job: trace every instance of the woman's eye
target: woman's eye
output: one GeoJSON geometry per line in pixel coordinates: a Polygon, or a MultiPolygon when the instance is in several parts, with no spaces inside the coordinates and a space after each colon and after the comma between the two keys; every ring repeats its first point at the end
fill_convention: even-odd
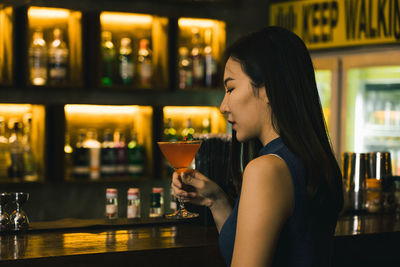
{"type": "Polygon", "coordinates": [[[229,88],[229,90],[228,88],[226,92],[228,93],[231,93],[234,89],[235,88],[229,88]]]}

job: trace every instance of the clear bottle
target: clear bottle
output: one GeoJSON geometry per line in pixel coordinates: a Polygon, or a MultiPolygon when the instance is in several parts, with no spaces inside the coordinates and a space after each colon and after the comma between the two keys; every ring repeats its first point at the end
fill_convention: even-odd
{"type": "Polygon", "coordinates": [[[101,145],[101,162],[100,167],[101,177],[111,177],[115,176],[116,172],[116,155],[114,142],[113,138],[113,134],[112,130],[108,129],[106,129],[104,133],[104,139],[101,145]]]}
{"type": "Polygon", "coordinates": [[[151,87],[152,83],[153,70],[152,61],[152,52],[150,48],[149,47],[149,40],[147,39],[141,39],[139,43],[138,58],[138,78],[139,86],[143,88],[147,88],[151,87]]]}
{"type": "Polygon", "coordinates": [[[121,39],[121,43],[119,51],[119,77],[122,84],[126,85],[131,84],[134,76],[134,67],[132,50],[131,45],[132,47],[132,42],[130,38],[125,37],[121,39]]]}
{"type": "Polygon", "coordinates": [[[8,172],[10,165],[11,167],[11,162],[10,147],[8,139],[6,136],[6,123],[4,117],[0,117],[0,179],[4,179],[8,178],[8,172]]]}
{"type": "Polygon", "coordinates": [[[119,130],[114,131],[114,141],[116,156],[116,171],[117,175],[122,176],[126,175],[127,171],[127,163],[128,165],[127,158],[127,149],[125,137],[125,134],[119,130]]]}
{"type": "Polygon", "coordinates": [[[190,56],[189,57],[189,52],[188,48],[183,46],[179,48],[179,62],[178,66],[179,76],[179,89],[186,89],[191,87],[192,85],[193,73],[193,69],[192,60],[190,56]]]}
{"type": "Polygon", "coordinates": [[[211,30],[207,29],[205,33],[205,41],[206,45],[204,48],[204,69],[205,67],[204,73],[205,77],[204,84],[206,88],[215,87],[217,84],[217,73],[218,69],[216,60],[213,55],[211,43],[211,30]]]}
{"type": "Polygon", "coordinates": [[[131,140],[128,144],[128,171],[129,175],[135,177],[142,176],[144,171],[144,148],[138,141],[136,132],[132,129],[131,140]]]}
{"type": "Polygon", "coordinates": [[[194,28],[193,31],[192,46],[191,55],[193,67],[193,86],[200,87],[204,86],[204,59],[203,52],[199,30],[196,28],[194,28]]]}
{"type": "Polygon", "coordinates": [[[151,201],[151,205],[149,215],[149,217],[153,218],[156,217],[162,217],[164,213],[164,199],[163,188],[157,187],[153,187],[152,190],[151,201]]]}
{"type": "Polygon", "coordinates": [[[20,134],[20,131],[19,122],[14,122],[13,129],[12,133],[9,139],[10,147],[11,161],[11,165],[9,168],[9,177],[15,180],[22,180],[24,172],[23,146],[20,134]]]}
{"type": "Polygon", "coordinates": [[[40,30],[36,30],[33,34],[32,41],[29,48],[29,60],[30,80],[31,84],[41,86],[47,84],[47,46],[45,41],[43,37],[43,32],[40,30]]]}
{"type": "Polygon", "coordinates": [[[68,75],[68,61],[69,51],[66,44],[63,39],[61,29],[55,28],[53,32],[53,40],[50,45],[49,52],[48,50],[48,55],[49,83],[52,85],[62,85],[66,84],[68,75]]]}
{"type": "Polygon", "coordinates": [[[106,191],[106,211],[105,209],[106,218],[111,219],[117,219],[118,217],[118,193],[117,189],[113,188],[107,188],[106,191]]]}
{"type": "Polygon", "coordinates": [[[29,181],[36,181],[38,177],[37,170],[37,163],[34,154],[32,150],[32,141],[31,137],[32,133],[32,121],[31,114],[26,115],[26,121],[24,129],[23,144],[23,148],[24,170],[24,180],[29,181]]]}
{"type": "Polygon", "coordinates": [[[105,32],[102,32],[102,65],[102,85],[109,86],[113,84],[115,57],[116,53],[114,44],[112,41],[112,33],[108,31],[103,31],[105,32]]]}
{"type": "Polygon", "coordinates": [[[176,141],[178,140],[177,136],[177,132],[173,125],[173,122],[171,118],[168,118],[167,121],[167,123],[164,128],[164,139],[167,141],[176,141]]]}
{"type": "Polygon", "coordinates": [[[76,143],[73,155],[73,171],[75,178],[87,178],[89,177],[90,169],[89,162],[90,164],[90,158],[89,149],[83,145],[84,142],[86,138],[86,134],[84,130],[82,129],[80,130],[79,130],[77,143],[76,143]]]}
{"type": "Polygon", "coordinates": [[[209,117],[205,117],[202,122],[202,133],[211,133],[211,119],[209,117]]]}
{"type": "Polygon", "coordinates": [[[129,188],[127,194],[127,201],[128,199],[127,206],[127,218],[139,218],[141,217],[141,213],[140,196],[140,192],[139,188],[129,188]]]}
{"type": "Polygon", "coordinates": [[[89,130],[87,134],[86,139],[83,144],[83,146],[89,150],[89,178],[92,180],[96,180],[100,178],[100,153],[101,145],[99,141],[97,139],[97,134],[96,130],[92,129],[93,130],[89,130]]]}

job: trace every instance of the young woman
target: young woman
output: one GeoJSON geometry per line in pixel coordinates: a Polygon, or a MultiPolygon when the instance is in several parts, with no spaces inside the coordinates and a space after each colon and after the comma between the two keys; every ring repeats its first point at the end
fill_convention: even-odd
{"type": "Polygon", "coordinates": [[[208,206],[211,210],[220,235],[219,239],[221,251],[228,266],[330,266],[333,238],[337,218],[343,204],[341,173],[331,148],[320,104],[311,58],[302,40],[291,32],[279,27],[268,27],[243,37],[227,51],[228,58],[226,62],[224,75],[225,95],[220,107],[221,112],[226,115],[228,122],[232,124],[233,133],[232,150],[233,163],[241,161],[245,168],[242,174],[238,168],[232,170],[242,175],[241,188],[236,204],[232,208],[228,197],[218,185],[200,173],[194,170],[181,174],[174,173],[172,184],[175,194],[183,196],[188,202],[208,206]]]}

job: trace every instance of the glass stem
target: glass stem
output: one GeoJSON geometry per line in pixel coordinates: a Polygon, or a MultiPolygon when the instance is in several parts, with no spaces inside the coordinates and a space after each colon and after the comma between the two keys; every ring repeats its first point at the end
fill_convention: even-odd
{"type": "Polygon", "coordinates": [[[185,209],[183,199],[182,201],[182,196],[180,196],[178,197],[179,207],[179,211],[181,211],[181,212],[185,209]]]}

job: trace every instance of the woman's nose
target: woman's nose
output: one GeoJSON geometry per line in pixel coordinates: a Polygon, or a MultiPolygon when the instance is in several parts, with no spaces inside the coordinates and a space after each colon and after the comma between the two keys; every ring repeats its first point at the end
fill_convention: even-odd
{"type": "Polygon", "coordinates": [[[226,94],[225,94],[223,99],[220,105],[220,112],[223,114],[227,113],[229,111],[228,104],[228,98],[226,94]]]}

